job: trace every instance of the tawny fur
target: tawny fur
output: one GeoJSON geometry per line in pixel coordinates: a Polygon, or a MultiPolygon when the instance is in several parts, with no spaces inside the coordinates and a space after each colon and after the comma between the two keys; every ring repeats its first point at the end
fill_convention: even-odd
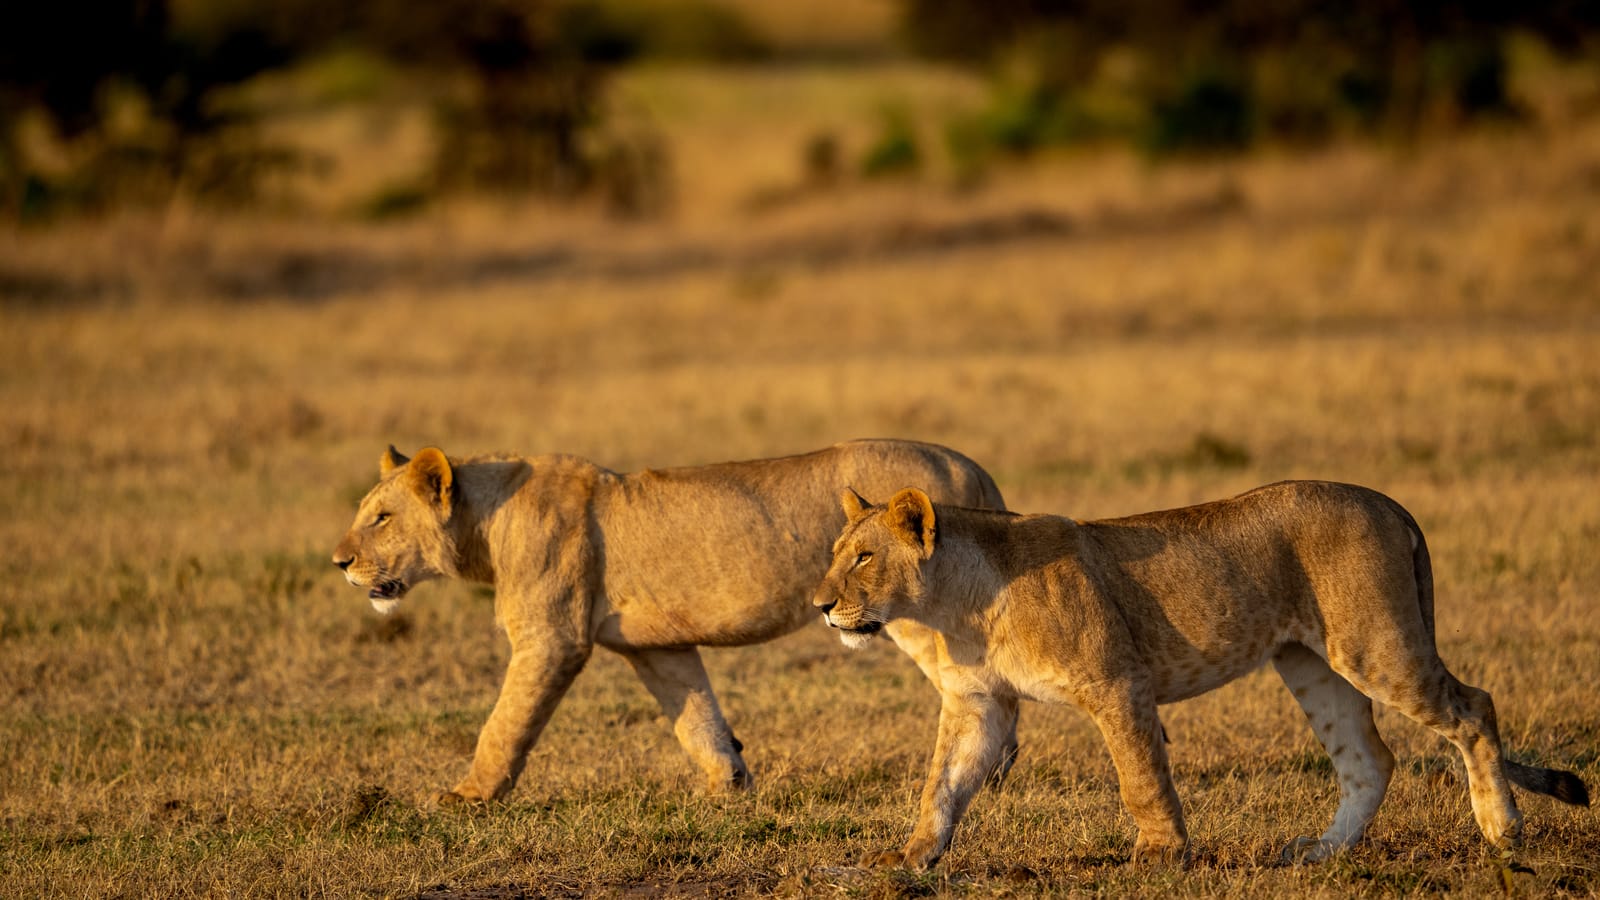
{"type": "MultiPolygon", "coordinates": [[[[369,590],[373,605],[386,612],[414,585],[438,577],[461,578],[494,586],[496,616],[509,637],[512,655],[498,701],[481,733],[469,774],[440,799],[478,801],[501,797],[515,785],[531,746],[596,644],[623,654],[662,707],[678,739],[712,789],[745,788],[752,782],[738,743],[720,711],[695,645],[748,645],[784,635],[812,619],[810,592],[827,567],[830,542],[845,521],[834,499],[844,485],[880,492],[908,482],[927,484],[936,496],[961,504],[999,509],[1004,503],[991,478],[971,460],[943,447],[910,441],[855,441],[795,457],[620,474],[573,456],[448,458],[436,448],[423,449],[410,461],[391,448],[380,463],[381,480],[364,499],[333,557],[351,583],[369,590]]],[[[891,635],[933,680],[938,676],[934,634],[908,622],[891,635]]],[[[1008,741],[1014,747],[1014,706],[1008,741]]]]}
{"type": "Polygon", "coordinates": [[[1472,809],[1484,837],[1499,848],[1517,845],[1523,823],[1508,784],[1586,806],[1587,787],[1572,773],[1515,764],[1505,760],[1490,695],[1456,679],[1439,659],[1434,642],[1432,581],[1426,544],[1413,518],[1393,500],[1366,488],[1322,482],[1284,482],[1220,502],[1120,519],[1081,523],[1055,516],[1021,516],[937,506],[919,489],[902,490],[883,507],[867,507],[854,493],[842,496],[848,523],[835,545],[834,561],[814,601],[851,644],[860,644],[883,623],[915,622],[942,634],[940,669],[943,699],[938,737],[916,824],[904,848],[870,858],[871,862],[929,868],[945,852],[964,810],[1002,744],[1005,708],[1021,698],[1078,704],[1099,726],[1118,772],[1121,796],[1139,828],[1134,857],[1183,858],[1189,839],[1167,760],[1157,706],[1208,692],[1270,661],[1288,685],[1332,759],[1342,797],[1333,822],[1319,838],[1298,838],[1284,850],[1289,861],[1320,860],[1359,841],[1382,800],[1395,762],[1372,723],[1373,699],[1396,709],[1451,741],[1465,758],[1472,809]]]}

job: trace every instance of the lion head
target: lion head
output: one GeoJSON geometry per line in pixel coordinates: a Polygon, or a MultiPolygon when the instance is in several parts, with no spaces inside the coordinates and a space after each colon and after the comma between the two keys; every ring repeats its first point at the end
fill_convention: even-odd
{"type": "Polygon", "coordinates": [[[906,488],[895,495],[886,506],[874,507],[849,488],[840,497],[849,522],[834,546],[831,566],[813,600],[830,626],[840,630],[843,643],[857,648],[869,642],[888,622],[900,616],[923,597],[925,564],[932,556],[937,541],[936,516],[929,495],[916,488],[906,488]]]}
{"type": "Polygon", "coordinates": [[[371,602],[379,612],[390,613],[409,589],[419,583],[455,572],[455,545],[447,527],[458,499],[451,464],[441,450],[431,447],[422,450],[411,460],[390,447],[380,460],[380,482],[361,500],[353,524],[334,549],[333,560],[351,584],[368,589],[371,602]]]}

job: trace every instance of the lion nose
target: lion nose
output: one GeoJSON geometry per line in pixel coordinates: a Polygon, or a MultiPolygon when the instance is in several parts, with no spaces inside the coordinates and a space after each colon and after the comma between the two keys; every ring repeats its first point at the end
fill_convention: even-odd
{"type": "Polygon", "coordinates": [[[825,615],[829,613],[836,605],[837,601],[820,596],[813,599],[813,604],[825,615]]]}
{"type": "Polygon", "coordinates": [[[332,562],[341,570],[347,570],[350,565],[354,562],[354,556],[345,558],[335,557],[332,562]]]}

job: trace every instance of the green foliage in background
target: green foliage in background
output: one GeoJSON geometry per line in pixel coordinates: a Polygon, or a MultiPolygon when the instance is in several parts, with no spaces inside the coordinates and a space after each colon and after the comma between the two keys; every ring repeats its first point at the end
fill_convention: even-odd
{"type": "Polygon", "coordinates": [[[891,107],[882,111],[879,135],[866,152],[861,162],[861,173],[868,178],[910,173],[917,170],[923,161],[911,117],[905,110],[891,107]]]}
{"type": "MultiPolygon", "coordinates": [[[[223,205],[260,204],[272,176],[316,174],[326,161],[267,138],[273,114],[254,87],[276,72],[322,83],[304,99],[376,107],[401,95],[407,108],[427,110],[431,157],[361,206],[360,215],[378,220],[411,214],[445,193],[589,195],[623,217],[656,215],[673,203],[671,147],[647,126],[620,130],[605,101],[612,72],[639,59],[748,64],[782,59],[785,45],[755,6],[724,0],[442,0],[427,3],[375,0],[60,0],[16,5],[0,14],[0,216],[24,222],[129,203],[157,205],[177,195],[223,205]]],[[[1172,0],[901,0],[899,47],[887,24],[864,52],[885,60],[905,51],[983,72],[992,87],[987,105],[944,124],[949,154],[961,179],[997,160],[1084,141],[1115,141],[1152,155],[1240,152],[1265,141],[1305,146],[1350,135],[1409,140],[1422,132],[1485,120],[1513,121],[1522,114],[1510,85],[1509,42],[1533,38],[1561,54],[1593,53],[1600,26],[1597,0],[1319,4],[1303,0],[1234,0],[1197,6],[1172,0]]],[[[911,114],[892,114],[857,163],[865,176],[916,171],[928,161],[911,114]]]]}
{"type": "Polygon", "coordinates": [[[1198,6],[1170,0],[1131,4],[1110,0],[905,0],[903,25],[908,44],[920,54],[980,68],[991,74],[996,88],[989,108],[952,128],[951,145],[958,160],[983,152],[1028,153],[1042,146],[1110,136],[1131,141],[1153,155],[1240,150],[1263,140],[1311,143],[1349,133],[1409,139],[1430,126],[1516,116],[1518,110],[1508,88],[1507,44],[1515,35],[1530,35],[1569,55],[1592,49],[1600,26],[1600,3],[1544,0],[1515,4],[1467,2],[1321,4],[1304,0],[1239,0],[1198,6]]]}
{"type": "Polygon", "coordinates": [[[212,102],[215,92],[289,59],[290,49],[259,28],[188,27],[163,0],[112,2],[105,0],[67,0],[9,7],[0,23],[0,204],[29,217],[64,203],[91,206],[113,195],[138,195],[153,181],[185,179],[207,186],[231,181],[230,169],[276,164],[271,152],[235,144],[242,124],[212,102]],[[59,149],[54,159],[42,162],[31,154],[23,135],[31,124],[59,149]]]}
{"type": "Polygon", "coordinates": [[[305,0],[63,0],[9,9],[0,28],[0,206],[25,220],[63,209],[89,209],[120,202],[163,199],[177,189],[210,200],[250,200],[263,176],[307,161],[262,139],[250,104],[238,102],[234,88],[262,74],[327,58],[384,60],[381,70],[411,75],[435,110],[438,145],[429,178],[436,188],[578,192],[594,181],[597,168],[587,137],[596,128],[606,72],[644,50],[640,25],[596,4],[522,0],[444,0],[422,4],[372,0],[327,4],[305,0]]]}

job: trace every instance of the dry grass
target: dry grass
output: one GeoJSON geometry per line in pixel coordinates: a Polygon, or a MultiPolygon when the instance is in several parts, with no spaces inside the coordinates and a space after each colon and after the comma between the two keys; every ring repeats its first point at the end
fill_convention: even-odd
{"type": "MultiPolygon", "coordinates": [[[[1402,767],[1368,843],[1339,862],[1296,870],[1270,865],[1283,841],[1322,829],[1336,804],[1331,772],[1291,700],[1269,672],[1163,712],[1198,857],[1185,873],[1127,867],[1133,833],[1096,734],[1074,710],[1027,707],[1021,759],[1006,790],[980,797],[937,875],[859,874],[841,864],[904,836],[931,743],[937,700],[908,663],[884,648],[848,654],[819,626],[757,650],[713,650],[708,663],[761,786],[747,797],[705,798],[648,696],[618,660],[599,654],[562,706],[510,801],[480,814],[435,810],[424,799],[462,774],[506,657],[484,591],[446,584],[417,591],[400,620],[378,620],[324,561],[385,445],[575,452],[619,468],[779,454],[859,435],[917,436],[962,448],[989,467],[1015,507],[1097,517],[1181,504],[1292,476],[1365,482],[1405,502],[1428,532],[1436,567],[1441,653],[1458,675],[1495,693],[1505,736],[1518,757],[1574,769],[1600,786],[1600,555],[1600,225],[1600,129],[1591,121],[1533,136],[1481,136],[1405,158],[1370,150],[1151,171],[1115,157],[1074,159],[1010,174],[970,198],[904,185],[814,195],[757,216],[738,199],[768,185],[760,165],[715,166],[716,120],[694,125],[685,180],[709,197],[670,226],[618,226],[586,215],[458,209],[383,230],[168,214],[2,239],[4,270],[29,273],[0,312],[0,543],[0,895],[369,894],[970,894],[1385,895],[1424,892],[1600,893],[1600,825],[1594,813],[1528,797],[1528,846],[1509,867],[1482,846],[1447,747],[1404,720],[1380,718],[1402,767]]],[[[787,136],[828,122],[828,92],[800,93],[787,136]]]]}

